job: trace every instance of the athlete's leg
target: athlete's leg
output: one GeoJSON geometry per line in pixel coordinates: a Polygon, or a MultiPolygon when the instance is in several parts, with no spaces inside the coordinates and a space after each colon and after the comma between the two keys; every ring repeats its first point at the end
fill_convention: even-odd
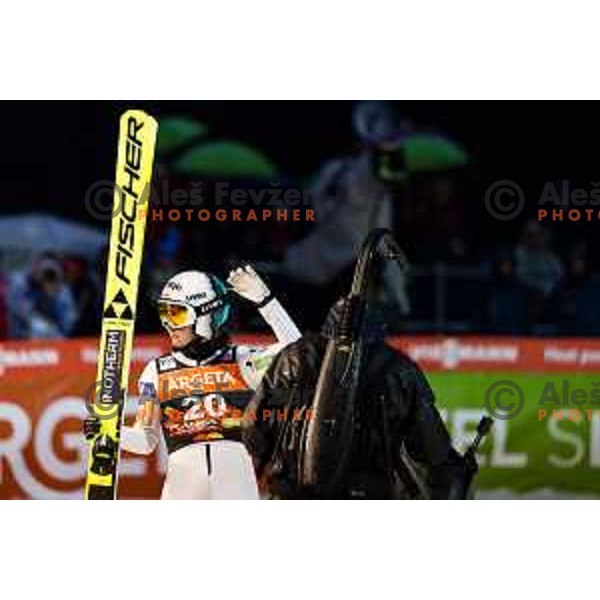
{"type": "Polygon", "coordinates": [[[161,496],[161,500],[196,499],[210,499],[209,467],[207,463],[206,443],[196,443],[180,449],[169,455],[167,467],[166,477],[161,496]]]}
{"type": "Polygon", "coordinates": [[[243,499],[254,500],[259,499],[258,488],[253,465],[250,455],[243,444],[233,441],[225,440],[210,444],[210,459],[211,465],[210,486],[210,493],[211,499],[243,499]]]}

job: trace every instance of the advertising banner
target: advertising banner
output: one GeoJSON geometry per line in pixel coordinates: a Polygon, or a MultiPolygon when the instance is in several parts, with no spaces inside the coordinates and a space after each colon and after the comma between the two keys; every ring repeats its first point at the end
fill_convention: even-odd
{"type": "MultiPolygon", "coordinates": [[[[581,339],[531,339],[464,337],[417,336],[391,338],[388,343],[409,353],[425,370],[436,394],[437,404],[457,447],[463,451],[473,436],[479,418],[483,413],[495,416],[495,424],[481,451],[481,471],[478,479],[479,497],[600,497],[600,341],[581,339]]],[[[81,422],[87,415],[84,398],[93,391],[97,354],[97,340],[10,342],[0,343],[0,498],[82,498],[88,448],[81,433],[81,422]]],[[[119,498],[159,498],[165,466],[165,449],[162,444],[152,457],[140,457],[123,452],[119,488],[119,498]]],[[[134,346],[126,421],[131,421],[137,402],[136,379],[148,361],[168,350],[166,337],[137,336],[134,346]]],[[[269,337],[238,336],[236,342],[268,343],[269,337]]]]}

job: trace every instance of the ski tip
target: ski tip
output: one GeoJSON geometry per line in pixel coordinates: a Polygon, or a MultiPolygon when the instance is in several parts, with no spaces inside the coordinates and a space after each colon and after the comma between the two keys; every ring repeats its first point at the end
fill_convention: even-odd
{"type": "Polygon", "coordinates": [[[126,128],[128,122],[132,119],[139,123],[150,125],[153,129],[158,130],[158,120],[148,113],[143,110],[139,109],[129,109],[122,113],[120,119],[121,127],[125,126],[126,128]]]}

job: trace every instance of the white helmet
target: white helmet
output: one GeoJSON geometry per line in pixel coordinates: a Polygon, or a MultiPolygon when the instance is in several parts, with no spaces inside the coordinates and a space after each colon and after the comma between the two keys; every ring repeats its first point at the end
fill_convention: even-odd
{"type": "Polygon", "coordinates": [[[163,288],[158,302],[159,306],[159,313],[163,326],[168,330],[194,325],[194,333],[208,340],[213,338],[215,334],[227,321],[230,315],[230,305],[227,299],[227,288],[216,276],[198,271],[184,271],[169,279],[163,288]]]}

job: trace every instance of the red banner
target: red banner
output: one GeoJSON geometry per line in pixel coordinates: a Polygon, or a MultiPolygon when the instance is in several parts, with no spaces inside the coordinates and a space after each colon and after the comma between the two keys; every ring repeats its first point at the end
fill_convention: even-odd
{"type": "MultiPolygon", "coordinates": [[[[0,498],[82,498],[87,451],[81,432],[81,423],[86,414],[84,398],[96,376],[96,340],[9,342],[0,344],[0,498]]],[[[390,344],[407,352],[427,371],[506,372],[516,371],[543,372],[598,372],[600,367],[600,341],[581,339],[551,339],[543,340],[503,338],[417,336],[391,339],[390,344]]],[[[155,498],[159,496],[165,462],[165,449],[161,446],[161,451],[148,458],[123,453],[120,471],[119,497],[124,498],[155,498]]],[[[130,395],[127,406],[128,420],[133,416],[137,399],[136,380],[147,361],[166,351],[166,339],[159,337],[137,337],[132,360],[130,395]]],[[[270,337],[236,337],[237,342],[266,343],[270,337]]]]}
{"type": "Polygon", "coordinates": [[[391,346],[404,350],[426,371],[495,372],[595,372],[600,371],[600,340],[580,338],[556,338],[538,339],[503,337],[479,337],[473,336],[457,337],[435,336],[414,336],[388,339],[391,346]]]}

